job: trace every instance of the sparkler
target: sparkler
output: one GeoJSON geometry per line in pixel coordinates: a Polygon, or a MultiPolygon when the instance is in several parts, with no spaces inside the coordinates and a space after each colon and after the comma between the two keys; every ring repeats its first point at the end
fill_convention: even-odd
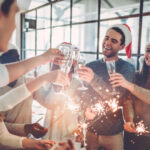
{"type": "Polygon", "coordinates": [[[104,105],[103,104],[99,102],[100,103],[97,103],[93,106],[91,107],[93,111],[97,112],[99,114],[97,115],[102,114],[104,113],[104,105]]]}
{"type": "Polygon", "coordinates": [[[112,111],[112,112],[116,112],[117,110],[123,108],[120,106],[121,107],[118,106],[119,100],[118,102],[116,98],[112,98],[114,99],[109,99],[111,100],[107,101],[106,102],[112,111]]]}
{"type": "Polygon", "coordinates": [[[76,112],[78,112],[80,108],[81,107],[77,104],[68,103],[67,105],[68,109],[75,113],[76,112]]]}
{"type": "Polygon", "coordinates": [[[140,134],[141,135],[144,133],[149,133],[149,131],[145,130],[148,128],[146,127],[145,126],[143,120],[139,122],[136,124],[136,132],[140,134]]]}
{"type": "Polygon", "coordinates": [[[88,124],[84,123],[80,126],[83,128],[83,144],[85,148],[87,146],[86,141],[86,133],[87,125],[88,124]]]}

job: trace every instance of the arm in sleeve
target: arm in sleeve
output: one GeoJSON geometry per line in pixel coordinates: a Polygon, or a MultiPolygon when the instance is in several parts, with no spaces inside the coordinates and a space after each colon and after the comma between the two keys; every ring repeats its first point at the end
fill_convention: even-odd
{"type": "Polygon", "coordinates": [[[1,96],[0,97],[0,111],[6,111],[13,108],[13,107],[22,101],[26,98],[31,95],[30,91],[28,90],[25,84],[23,84],[15,88],[1,96]]]}
{"type": "Polygon", "coordinates": [[[34,91],[33,98],[33,99],[40,103],[41,105],[48,109],[51,109],[51,105],[52,97],[54,96],[52,96],[55,92],[53,88],[51,87],[49,87],[46,89],[43,87],[41,88],[35,92],[34,91]]]}
{"type": "Polygon", "coordinates": [[[25,124],[11,123],[4,121],[7,128],[10,133],[13,134],[20,136],[27,136],[27,135],[24,131],[24,126],[25,124]]]}
{"type": "Polygon", "coordinates": [[[9,74],[7,69],[5,65],[0,64],[0,87],[6,86],[9,82],[9,74]]]}
{"type": "Polygon", "coordinates": [[[10,134],[5,126],[4,122],[2,121],[0,121],[0,144],[5,145],[3,146],[8,146],[14,148],[23,148],[22,141],[24,138],[25,137],[21,137],[10,134]]]}

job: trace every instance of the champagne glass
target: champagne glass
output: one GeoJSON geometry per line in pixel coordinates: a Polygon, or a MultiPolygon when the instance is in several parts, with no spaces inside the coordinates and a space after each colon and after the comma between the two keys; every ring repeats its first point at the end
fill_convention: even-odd
{"type": "Polygon", "coordinates": [[[65,44],[60,44],[57,48],[63,53],[65,57],[60,67],[60,69],[64,72],[68,74],[69,73],[72,66],[73,60],[73,58],[72,53],[73,55],[72,45],[69,43],[65,44]]]}
{"type": "Polygon", "coordinates": [[[80,52],[79,48],[75,47],[73,49],[73,62],[74,68],[74,72],[72,76],[74,78],[80,79],[78,77],[78,73],[76,71],[78,68],[78,62],[80,58],[80,52]]]}
{"type": "MultiPolygon", "coordinates": [[[[109,75],[115,73],[116,73],[115,61],[113,60],[109,61],[106,61],[106,65],[107,69],[109,75]]],[[[117,94],[116,88],[113,87],[112,90],[112,94],[115,95],[117,94]]]]}
{"type": "MultiPolygon", "coordinates": [[[[60,66],[60,70],[67,74],[70,72],[72,65],[73,61],[73,57],[72,52],[73,54],[72,49],[72,45],[68,43],[66,44],[61,44],[58,46],[57,47],[64,55],[64,60],[63,60],[61,65],[60,66]]],[[[62,90],[60,91],[61,93],[64,89],[64,86],[62,85],[58,85],[62,87],[62,90]]]]}
{"type": "MultiPolygon", "coordinates": [[[[78,90],[87,90],[88,88],[84,86],[84,82],[79,78],[79,75],[78,78],[81,84],[81,87],[78,88],[78,90]]],[[[85,59],[80,59],[78,62],[78,67],[80,70],[81,66],[82,66],[86,64],[86,63],[85,59]]]]}
{"type": "Polygon", "coordinates": [[[74,67],[75,70],[74,75],[73,73],[73,78],[74,78],[78,79],[81,84],[81,87],[77,88],[80,90],[87,90],[88,88],[84,86],[84,84],[82,80],[80,80],[78,73],[76,71],[78,69],[82,66],[86,64],[86,63],[85,59],[81,58],[80,51],[77,47],[74,47],[73,50],[73,59],[75,63],[75,69],[74,67]]]}

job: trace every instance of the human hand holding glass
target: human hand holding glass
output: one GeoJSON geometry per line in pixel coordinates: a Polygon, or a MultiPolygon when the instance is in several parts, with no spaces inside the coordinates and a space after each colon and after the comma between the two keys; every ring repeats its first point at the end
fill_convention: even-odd
{"type": "MultiPolygon", "coordinates": [[[[79,59],[77,64],[76,71],[78,69],[82,69],[81,66],[84,66],[86,63],[85,59],[80,59],[80,61],[79,59]]],[[[84,86],[84,83],[83,82],[79,77],[78,73],[74,72],[76,73],[76,78],[80,81],[81,85],[82,86],[77,89],[79,90],[87,90],[88,88],[84,86]]]]}
{"type": "MultiPolygon", "coordinates": [[[[106,65],[109,76],[114,73],[116,73],[115,61],[113,60],[109,61],[106,61],[106,65]]],[[[115,95],[117,94],[117,92],[114,86],[112,89],[112,94],[115,95]]]]}
{"type": "MultiPolygon", "coordinates": [[[[72,65],[73,61],[72,52],[72,45],[69,43],[63,43],[57,46],[57,47],[64,56],[64,58],[59,66],[61,71],[67,74],[70,72],[72,65]]],[[[62,87],[62,90],[60,91],[61,93],[64,89],[64,86],[62,85],[57,85],[62,87]]]]}

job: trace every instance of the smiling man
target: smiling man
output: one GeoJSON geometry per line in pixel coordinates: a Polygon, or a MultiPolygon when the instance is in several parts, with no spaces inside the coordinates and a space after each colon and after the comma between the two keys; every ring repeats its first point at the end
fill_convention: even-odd
{"type": "MultiPolygon", "coordinates": [[[[104,39],[102,45],[102,51],[104,56],[105,57],[101,59],[87,64],[87,67],[84,67],[80,70],[78,72],[81,79],[89,83],[89,89],[86,93],[93,96],[85,96],[86,94],[85,93],[83,99],[88,106],[85,112],[85,115],[88,120],[92,120],[89,122],[89,126],[87,134],[87,149],[90,150],[97,150],[102,147],[106,150],[123,150],[123,124],[124,124],[122,115],[121,110],[116,111],[115,113],[111,112],[110,112],[104,116],[100,116],[102,117],[98,118],[91,109],[89,104],[91,100],[92,101],[91,103],[105,102],[109,96],[106,96],[113,90],[111,85],[110,84],[109,79],[109,75],[106,66],[106,62],[109,61],[114,60],[115,62],[116,72],[117,72],[123,75],[128,81],[132,81],[134,76],[134,72],[135,72],[134,66],[120,58],[118,56],[119,51],[127,47],[126,52],[128,57],[132,56],[131,55],[131,33],[128,26],[126,25],[121,24],[118,24],[111,26],[107,31],[104,39]],[[99,98],[98,96],[97,100],[92,99],[96,97],[96,93],[98,93],[99,98]],[[109,89],[110,92],[106,92],[106,88],[109,89]],[[95,123],[92,122],[94,121],[95,123]]],[[[120,97],[119,101],[120,105],[123,105],[123,99],[125,95],[126,90],[122,88],[120,88],[116,89],[120,92],[120,97]]]]}

